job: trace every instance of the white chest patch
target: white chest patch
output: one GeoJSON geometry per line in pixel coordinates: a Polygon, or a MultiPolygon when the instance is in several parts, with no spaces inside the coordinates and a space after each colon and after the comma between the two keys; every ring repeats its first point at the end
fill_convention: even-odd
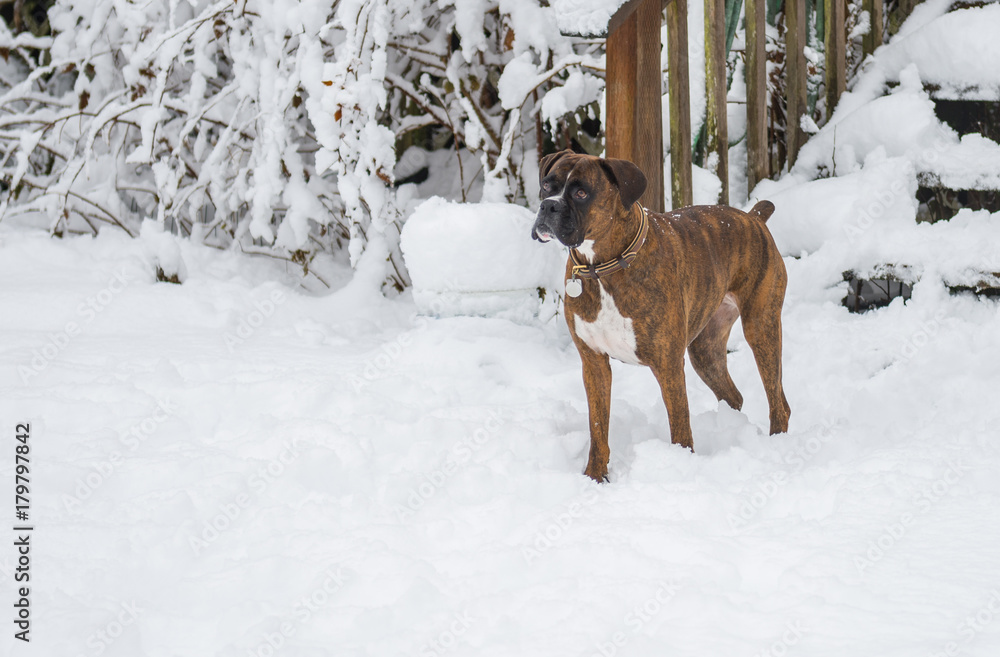
{"type": "Polygon", "coordinates": [[[640,365],[636,352],[636,342],[632,319],[621,315],[611,296],[605,289],[603,285],[598,281],[600,288],[601,308],[594,322],[587,322],[577,315],[575,319],[575,332],[591,349],[626,363],[640,365]]]}
{"type": "Polygon", "coordinates": [[[584,240],[576,249],[579,254],[589,263],[595,263],[596,255],[593,248],[594,240],[584,240]]]}

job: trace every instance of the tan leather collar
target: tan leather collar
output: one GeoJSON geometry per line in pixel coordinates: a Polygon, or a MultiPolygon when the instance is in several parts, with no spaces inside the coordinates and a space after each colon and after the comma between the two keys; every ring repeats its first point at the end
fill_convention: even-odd
{"type": "Polygon", "coordinates": [[[575,248],[569,252],[573,263],[571,278],[598,279],[606,275],[628,268],[635,259],[644,243],[648,232],[648,218],[646,209],[640,206],[641,214],[639,231],[631,243],[623,253],[614,260],[608,261],[598,265],[581,263],[577,256],[575,248]]]}

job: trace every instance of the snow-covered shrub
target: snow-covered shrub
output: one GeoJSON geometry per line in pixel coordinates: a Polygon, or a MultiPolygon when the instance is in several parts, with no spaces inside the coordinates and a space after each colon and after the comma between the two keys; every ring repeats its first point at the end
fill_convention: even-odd
{"type": "MultiPolygon", "coordinates": [[[[9,82],[0,100],[4,115],[3,209],[6,213],[39,210],[52,217],[52,232],[95,230],[98,223],[114,223],[133,235],[140,220],[152,216],[175,232],[220,245],[235,244],[249,250],[263,245],[305,264],[313,251],[337,247],[351,233],[337,179],[323,175],[315,131],[306,102],[312,84],[321,86],[325,56],[337,38],[330,9],[319,3],[292,3],[275,0],[204,2],[134,3],[123,0],[68,0],[55,3],[48,13],[53,36],[10,54],[28,74],[9,82]]],[[[5,28],[1,40],[15,41],[5,28]]]]}
{"type": "Polygon", "coordinates": [[[601,60],[588,52],[578,55],[569,39],[559,37],[549,8],[539,0],[238,0],[135,3],[128,0],[56,0],[49,12],[52,37],[16,36],[0,24],[0,53],[6,61],[0,77],[1,214],[39,211],[52,218],[52,233],[94,231],[102,223],[114,224],[133,235],[144,218],[154,217],[169,230],[204,242],[285,257],[306,266],[317,252],[346,248],[356,266],[366,254],[399,286],[408,282],[398,247],[400,216],[394,193],[394,168],[401,137],[418,128],[447,132],[452,139],[437,146],[478,157],[487,200],[524,199],[525,180],[533,184],[537,148],[548,124],[598,100],[603,83],[593,72],[601,60]],[[540,91],[548,91],[547,107],[537,101],[540,91]]]}
{"type": "MultiPolygon", "coordinates": [[[[594,108],[602,95],[603,79],[596,74],[603,69],[602,44],[577,43],[559,34],[553,10],[538,0],[416,0],[406,18],[406,26],[390,43],[389,122],[397,136],[432,125],[436,133],[445,135],[458,160],[466,150],[479,159],[483,201],[519,201],[535,184],[536,165],[546,133],[557,133],[561,119],[572,116],[583,108],[594,108]]],[[[471,188],[473,180],[462,180],[462,190],[471,188]]],[[[459,176],[464,168],[456,167],[459,176]]]]}

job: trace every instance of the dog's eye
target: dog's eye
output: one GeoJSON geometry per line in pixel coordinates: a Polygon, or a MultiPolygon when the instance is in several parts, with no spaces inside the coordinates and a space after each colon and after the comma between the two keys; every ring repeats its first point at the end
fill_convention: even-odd
{"type": "Polygon", "coordinates": [[[579,187],[573,194],[575,198],[580,199],[587,199],[588,195],[587,191],[579,187]]]}
{"type": "Polygon", "coordinates": [[[541,185],[541,190],[545,192],[549,192],[552,188],[551,183],[547,182],[543,182],[541,185]]]}

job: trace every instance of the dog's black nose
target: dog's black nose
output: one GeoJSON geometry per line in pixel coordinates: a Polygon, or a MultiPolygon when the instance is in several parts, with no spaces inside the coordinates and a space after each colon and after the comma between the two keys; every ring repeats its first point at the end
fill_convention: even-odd
{"type": "Polygon", "coordinates": [[[540,205],[539,214],[544,216],[547,215],[554,215],[560,212],[561,199],[544,199],[540,205]]]}

